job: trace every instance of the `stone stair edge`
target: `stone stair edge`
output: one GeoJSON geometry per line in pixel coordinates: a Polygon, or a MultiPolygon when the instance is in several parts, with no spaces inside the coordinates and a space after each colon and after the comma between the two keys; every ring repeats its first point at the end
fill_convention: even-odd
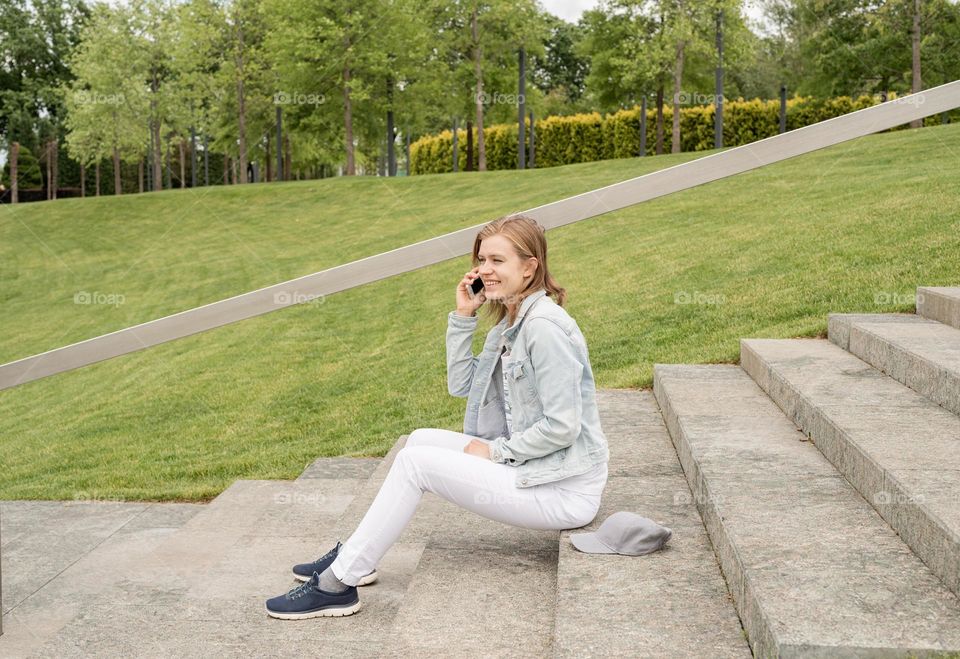
{"type": "MultiPolygon", "coordinates": [[[[925,502],[922,494],[904,484],[878,459],[856,441],[854,434],[859,431],[841,428],[830,414],[798,390],[798,386],[777,373],[776,366],[768,363],[748,339],[741,343],[743,368],[783,411],[786,416],[812,439],[819,450],[857,490],[877,512],[901,537],[910,548],[944,583],[955,595],[960,596],[960,528],[951,525],[925,502]],[[910,502],[909,505],[896,505],[901,501],[910,502]],[[788,401],[784,398],[791,395],[794,400],[788,401]]],[[[821,339],[821,345],[830,346],[862,364],[864,368],[878,373],[886,381],[903,390],[903,395],[925,400],[931,411],[940,410],[943,417],[952,421],[952,413],[831,342],[821,339]]],[[[782,339],[785,345],[796,340],[782,339]]]]}
{"type": "Polygon", "coordinates": [[[916,296],[916,306],[917,314],[923,317],[931,319],[960,329],[960,287],[917,287],[916,296]]]}
{"type": "Polygon", "coordinates": [[[885,314],[874,317],[855,314],[830,314],[828,340],[930,400],[956,414],[960,414],[960,361],[956,356],[955,346],[960,346],[960,329],[938,321],[912,314],[898,315],[885,314]],[[892,332],[885,328],[895,326],[892,332]],[[899,328],[908,328],[906,332],[899,328]]]}
{"type": "MultiPolygon", "coordinates": [[[[684,473],[691,485],[706,527],[713,530],[710,535],[731,593],[735,593],[738,613],[749,632],[754,653],[763,656],[789,654],[801,646],[806,654],[815,649],[839,651],[844,650],[855,652],[872,649],[865,647],[836,647],[830,644],[804,643],[799,646],[786,634],[778,636],[778,628],[761,607],[762,602],[756,600],[758,591],[754,576],[756,570],[746,563],[737,543],[738,528],[728,528],[711,487],[711,479],[696,458],[680,413],[676,408],[669,392],[670,386],[666,382],[671,372],[683,371],[685,379],[690,377],[691,365],[672,365],[664,364],[654,369],[654,392],[664,412],[664,420],[677,446],[677,451],[683,463],[684,473]]],[[[751,381],[750,375],[740,368],[733,369],[726,366],[705,364],[694,367],[705,371],[723,369],[729,373],[740,371],[745,381],[751,381]]],[[[955,594],[931,573],[930,580],[942,591],[941,595],[956,604],[955,594]]],[[[960,650],[960,625],[956,626],[953,642],[960,650]]],[[[930,569],[917,559],[916,563],[924,572],[930,569]]],[[[792,419],[785,417],[785,426],[793,427],[792,419]]],[[[912,651],[927,649],[909,647],[897,649],[912,651]]],[[[952,612],[956,619],[960,614],[959,608],[952,612]]],[[[838,483],[848,483],[838,474],[838,483]]],[[[763,390],[753,381],[758,390],[763,390]]]]}

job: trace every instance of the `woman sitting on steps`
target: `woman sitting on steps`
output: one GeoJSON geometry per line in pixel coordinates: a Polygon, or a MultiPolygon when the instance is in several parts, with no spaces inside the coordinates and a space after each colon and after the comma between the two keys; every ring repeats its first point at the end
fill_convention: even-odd
{"type": "Polygon", "coordinates": [[[449,312],[446,339],[448,388],[451,395],[468,398],[463,433],[431,428],[414,429],[397,455],[374,501],[352,535],[316,561],[293,566],[294,576],[305,583],[265,602],[269,616],[286,619],[349,615],[361,609],[357,587],[377,580],[376,566],[411,520],[426,490],[479,515],[518,527],[542,530],[578,529],[595,519],[607,479],[608,445],[601,428],[587,346],[578,325],[562,307],[567,294],[548,273],[545,229],[531,218],[519,215],[501,218],[484,226],[475,239],[471,261],[476,266],[465,274],[456,287],[456,312],[449,312]],[[488,333],[480,357],[472,356],[472,340],[478,321],[476,310],[488,301],[489,316],[497,323],[488,333]],[[474,296],[470,285],[479,277],[484,287],[474,296]]]}

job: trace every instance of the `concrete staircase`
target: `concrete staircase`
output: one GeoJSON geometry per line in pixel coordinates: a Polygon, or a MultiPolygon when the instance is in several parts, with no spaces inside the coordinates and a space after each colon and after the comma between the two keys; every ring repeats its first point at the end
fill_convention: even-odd
{"type": "MultiPolygon", "coordinates": [[[[351,533],[373,500],[406,436],[401,437],[385,458],[318,459],[295,481],[237,481],[207,506],[197,505],[176,528],[131,542],[109,539],[9,611],[0,640],[0,656],[298,656],[309,655],[372,656],[697,656],[750,657],[750,649],[651,392],[606,390],[599,392],[602,419],[611,447],[609,479],[601,509],[590,530],[616,510],[634,510],[670,525],[675,536],[662,551],[642,557],[586,555],[571,548],[567,531],[560,533],[510,527],[467,512],[427,492],[415,517],[378,566],[379,581],[360,589],[362,611],[344,618],[285,621],[268,618],[263,609],[264,600],[294,586],[290,565],[314,558],[351,533]]],[[[4,556],[17,557],[15,547],[5,548],[4,556]]],[[[16,539],[16,528],[4,532],[16,539]]]]}
{"type": "MultiPolygon", "coordinates": [[[[281,622],[265,615],[263,601],[295,585],[289,566],[314,558],[350,535],[375,497],[406,437],[400,437],[386,457],[317,459],[296,481],[237,481],[209,505],[150,506],[110,512],[90,550],[49,578],[46,559],[31,563],[26,513],[4,521],[4,568],[6,584],[0,656],[441,656],[582,657],[927,656],[960,651],[960,424],[956,385],[960,364],[960,289],[921,289],[920,315],[832,314],[828,340],[742,340],[740,365],[655,365],[654,391],[608,390],[598,392],[602,423],[611,446],[608,485],[592,530],[616,510],[633,510],[671,527],[675,534],[663,550],[641,557],[582,554],[571,547],[568,530],[556,533],[510,527],[465,511],[427,492],[415,517],[378,566],[379,581],[359,589],[363,610],[351,617],[281,622]]],[[[49,532],[36,546],[57,546],[49,532]]]]}
{"type": "Polygon", "coordinates": [[[654,391],[755,656],[921,656],[960,651],[960,311],[960,288],[919,288],[917,314],[830,314],[828,339],[742,339],[740,365],[655,365],[654,391]]]}

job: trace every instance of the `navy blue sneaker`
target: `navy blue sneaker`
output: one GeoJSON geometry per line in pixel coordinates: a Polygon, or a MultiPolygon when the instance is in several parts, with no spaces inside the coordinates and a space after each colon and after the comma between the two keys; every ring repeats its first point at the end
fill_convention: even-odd
{"type": "Polygon", "coordinates": [[[317,617],[337,617],[350,615],[360,610],[361,606],[356,586],[350,586],[342,593],[331,593],[319,589],[319,574],[315,572],[309,580],[297,586],[284,595],[269,599],[266,603],[266,610],[269,616],[282,619],[303,619],[317,617]]]}
{"type": "MultiPolygon", "coordinates": [[[[298,564],[293,567],[293,571],[295,578],[301,581],[308,581],[312,576],[314,572],[319,574],[326,570],[335,560],[342,543],[338,541],[336,547],[320,558],[311,563],[298,564]]],[[[369,573],[361,578],[356,585],[361,586],[372,583],[378,579],[376,568],[369,573]]]]}

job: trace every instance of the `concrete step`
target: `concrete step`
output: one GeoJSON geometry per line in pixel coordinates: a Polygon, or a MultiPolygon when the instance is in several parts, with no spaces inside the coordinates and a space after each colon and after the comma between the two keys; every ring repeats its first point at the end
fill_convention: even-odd
{"type": "Polygon", "coordinates": [[[953,593],[960,595],[960,467],[960,417],[896,381],[831,342],[813,339],[742,339],[741,344],[741,365],[793,421],[811,438],[824,456],[837,468],[953,593]]]}
{"type": "Polygon", "coordinates": [[[917,315],[949,325],[956,328],[960,328],[960,287],[918,287],[916,301],[917,315]]]}
{"type": "Polygon", "coordinates": [[[830,341],[931,400],[955,413],[960,414],[960,329],[912,314],[829,314],[828,324],[830,341]]]}
{"type": "Polygon", "coordinates": [[[180,528],[203,508],[202,504],[127,502],[116,500],[79,500],[75,501],[3,501],[1,514],[3,546],[3,634],[0,638],[0,658],[31,657],[88,607],[124,596],[130,589],[130,575],[139,571],[139,560],[180,528]]]}
{"type": "Polygon", "coordinates": [[[362,483],[363,466],[339,473],[347,478],[307,478],[295,481],[237,481],[173,533],[155,542],[116,548],[109,564],[86,567],[90,575],[52,582],[48,597],[38,603],[37,617],[73,602],[82,604],[59,628],[36,644],[38,656],[114,656],[128,653],[137,656],[195,656],[205,654],[248,656],[272,648],[274,654],[283,646],[285,635],[267,622],[263,606],[264,600],[293,586],[290,565],[317,557],[319,549],[334,539],[332,529],[362,483]],[[111,573],[113,584],[102,579],[103,572],[111,573]]]}
{"type": "MultiPolygon", "coordinates": [[[[368,615],[383,631],[377,638],[377,654],[465,656],[481,653],[488,656],[542,656],[549,651],[552,640],[556,580],[557,532],[531,530],[508,526],[457,507],[429,491],[423,495],[417,513],[381,562],[378,583],[360,591],[368,615]],[[408,584],[406,591],[389,596],[391,607],[369,608],[387,599],[380,584],[408,584]]],[[[338,537],[346,542],[372,503],[406,439],[404,435],[385,458],[373,476],[338,522],[338,537]]]]}
{"type": "Polygon", "coordinates": [[[554,656],[751,657],[750,650],[715,556],[654,397],[650,391],[623,390],[599,390],[598,397],[602,426],[609,443],[608,481],[597,517],[586,528],[561,531],[557,580],[554,656]],[[623,510],[635,512],[671,528],[674,536],[660,551],[637,557],[582,553],[571,546],[570,534],[595,530],[612,513],[623,510]]]}
{"type": "MultiPolygon", "coordinates": [[[[860,495],[741,368],[728,365],[654,365],[654,391],[735,602],[755,656],[901,656],[960,650],[960,603],[860,495]]],[[[796,357],[793,364],[813,382],[823,374],[809,358],[796,357]]]]}

